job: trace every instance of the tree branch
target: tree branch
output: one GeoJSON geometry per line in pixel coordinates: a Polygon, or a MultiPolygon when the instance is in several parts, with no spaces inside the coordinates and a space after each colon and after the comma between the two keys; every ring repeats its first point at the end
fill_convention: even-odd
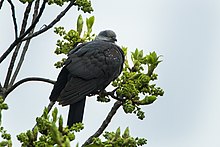
{"type": "Polygon", "coordinates": [[[53,27],[56,23],[60,21],[60,20],[66,13],[67,12],[68,12],[71,7],[75,4],[73,0],[72,0],[66,8],[61,12],[59,13],[61,14],[57,15],[57,17],[48,25],[47,25],[43,28],[29,36],[22,39],[22,41],[24,41],[30,39],[39,35],[53,27]]]}
{"type": "Polygon", "coordinates": [[[1,84],[1,81],[0,84],[0,96],[3,96],[4,91],[3,93],[3,88],[1,84]]]}
{"type": "Polygon", "coordinates": [[[120,101],[116,101],[114,104],[114,105],[108,114],[106,118],[103,122],[99,129],[91,136],[88,138],[82,146],[83,147],[92,143],[94,137],[99,137],[103,132],[108,125],[115,114],[120,106],[122,105],[122,102],[120,101]]]}
{"type": "Polygon", "coordinates": [[[20,85],[26,82],[31,81],[39,81],[48,83],[53,84],[55,83],[55,81],[48,79],[37,77],[28,77],[30,78],[26,78],[19,81],[12,86],[8,89],[7,89],[5,94],[6,96],[16,88],[20,85]]]}
{"type": "MultiPolygon", "coordinates": [[[[18,64],[14,73],[10,82],[9,86],[13,85],[16,78],[20,70],[24,60],[24,58],[28,49],[31,39],[30,39],[26,41],[24,46],[23,49],[22,53],[19,60],[18,64]]],[[[33,23],[37,16],[39,7],[39,1],[41,0],[36,0],[35,4],[33,17],[32,22],[33,23]]],[[[29,34],[29,35],[33,34],[34,30],[35,27],[34,27],[29,34]]]]}
{"type": "Polygon", "coordinates": [[[16,40],[18,37],[18,28],[15,14],[15,7],[12,1],[10,0],[8,0],[9,4],[10,4],[12,13],[12,17],[14,25],[15,37],[16,40]]]}
{"type": "MultiPolygon", "coordinates": [[[[6,76],[5,82],[4,85],[5,88],[8,88],[8,85],[11,77],[12,71],[13,70],[15,61],[17,57],[18,52],[21,46],[22,42],[19,42],[16,47],[11,59],[8,69],[6,76]]],[[[21,28],[20,33],[20,35],[24,33],[27,25],[27,21],[29,16],[32,4],[32,1],[30,4],[29,2],[24,13],[24,15],[21,28]]]]}
{"type": "Polygon", "coordinates": [[[0,8],[1,10],[4,0],[1,0],[0,3],[0,8]]]}
{"type": "Polygon", "coordinates": [[[27,23],[31,9],[31,7],[33,3],[34,2],[30,2],[30,4],[29,2],[25,10],[24,14],[21,28],[20,35],[24,33],[27,25],[27,23]]]}
{"type": "Polygon", "coordinates": [[[14,48],[18,43],[19,45],[20,40],[21,42],[23,38],[29,33],[30,33],[30,32],[36,25],[39,21],[40,17],[41,17],[46,5],[47,1],[48,0],[44,0],[41,6],[39,13],[34,22],[35,23],[32,23],[30,27],[22,34],[14,41],[4,53],[0,58],[0,63],[5,59],[14,48]]]}

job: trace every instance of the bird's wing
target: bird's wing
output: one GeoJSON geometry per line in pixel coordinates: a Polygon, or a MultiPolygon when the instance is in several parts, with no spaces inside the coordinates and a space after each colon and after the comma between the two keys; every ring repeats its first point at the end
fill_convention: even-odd
{"type": "Polygon", "coordinates": [[[87,94],[94,90],[95,88],[96,83],[95,80],[91,81],[92,80],[88,81],[78,78],[72,77],[67,83],[65,87],[62,91],[59,98],[58,99],[59,104],[63,105],[63,106],[75,103],[79,101],[84,98],[87,94]]]}
{"type": "Polygon", "coordinates": [[[118,69],[121,65],[123,62],[123,56],[121,52],[119,51],[120,49],[116,44],[110,43],[102,41],[93,41],[91,42],[86,44],[76,51],[69,55],[66,64],[67,62],[66,67],[69,72],[75,76],[79,77],[83,79],[90,80],[88,79],[98,78],[106,76],[111,75],[115,72],[118,73],[118,69]]]}

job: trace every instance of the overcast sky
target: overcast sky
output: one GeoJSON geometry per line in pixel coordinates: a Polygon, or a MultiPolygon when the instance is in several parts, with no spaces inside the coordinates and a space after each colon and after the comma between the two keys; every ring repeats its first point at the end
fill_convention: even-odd
{"type": "MultiPolygon", "coordinates": [[[[146,54],[153,50],[163,56],[163,61],[158,67],[156,71],[159,75],[158,86],[161,86],[165,91],[165,95],[159,98],[151,105],[143,107],[145,111],[146,117],[143,121],[138,120],[135,115],[125,115],[121,108],[114,118],[111,124],[107,129],[109,131],[115,131],[119,125],[123,131],[128,125],[133,136],[143,137],[148,138],[148,147],[219,147],[220,125],[220,91],[220,71],[219,67],[220,57],[220,1],[216,0],[141,0],[134,1],[124,0],[93,0],[93,7],[95,11],[90,15],[83,15],[83,17],[94,15],[96,18],[93,31],[96,35],[99,31],[106,29],[111,29],[116,32],[118,40],[117,44],[121,46],[127,46],[131,52],[136,48],[143,49],[146,54]]],[[[43,109],[49,102],[48,97],[53,85],[36,82],[30,82],[21,86],[8,96],[6,101],[9,106],[9,110],[3,113],[3,125],[13,136],[15,141],[15,135],[33,127],[35,123],[35,118],[41,115],[43,109]]],[[[35,76],[49,78],[55,80],[60,70],[53,67],[53,64],[63,57],[53,54],[58,36],[51,30],[32,41],[21,72],[18,78],[21,79],[26,77],[35,76]]],[[[77,141],[82,143],[92,134],[96,131],[112,106],[114,101],[110,103],[104,104],[96,102],[96,97],[87,99],[84,119],[85,129],[77,136],[77,141]]],[[[14,36],[12,29],[13,28],[10,11],[6,12],[5,10],[9,9],[7,2],[0,12],[1,23],[0,24],[0,54],[8,47],[14,36]]],[[[80,13],[74,7],[57,26],[61,25],[68,29],[75,28],[76,18],[80,13]]],[[[44,14],[42,19],[37,27],[38,30],[45,24],[49,23],[52,19],[61,10],[56,6],[49,6],[44,14]]],[[[0,64],[0,81],[3,82],[9,59],[0,64]]],[[[68,109],[58,106],[59,110],[66,120],[68,109]]],[[[16,10],[18,19],[22,17],[23,11],[18,6],[16,10]]],[[[17,142],[14,141],[14,146],[19,146],[17,142]]]]}

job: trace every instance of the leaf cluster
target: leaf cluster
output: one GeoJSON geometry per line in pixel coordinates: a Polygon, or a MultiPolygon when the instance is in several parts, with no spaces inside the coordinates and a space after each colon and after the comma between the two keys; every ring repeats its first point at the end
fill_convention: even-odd
{"type": "Polygon", "coordinates": [[[143,138],[139,138],[137,137],[135,138],[130,136],[130,132],[128,126],[123,133],[124,134],[121,134],[120,127],[115,131],[117,132],[105,132],[103,135],[106,140],[107,141],[103,141],[99,138],[94,138],[92,144],[91,144],[86,147],[123,147],[132,147],[141,146],[145,144],[147,144],[147,140],[143,138]]]}
{"type": "MultiPolygon", "coordinates": [[[[55,27],[55,28],[54,32],[59,35],[63,39],[58,39],[56,45],[57,46],[55,52],[57,55],[62,54],[68,54],[70,50],[74,49],[79,43],[82,43],[93,40],[95,35],[93,34],[92,33],[92,27],[94,23],[94,16],[92,16],[88,18],[86,18],[86,24],[87,30],[82,34],[84,23],[84,21],[81,15],[78,16],[76,27],[77,25],[76,30],[72,29],[66,32],[64,27],[55,27]]],[[[63,63],[65,62],[65,58],[64,58],[56,63],[55,64],[56,68],[58,68],[62,67],[63,63]]]]}
{"type": "MultiPolygon", "coordinates": [[[[81,10],[85,13],[91,13],[93,10],[92,5],[90,0],[73,0],[75,1],[71,0],[48,0],[48,4],[51,5],[55,4],[59,6],[62,6],[67,2],[73,1],[74,5],[78,7],[78,10],[81,10]]],[[[34,1],[35,0],[19,0],[20,2],[24,4],[26,3],[30,3],[34,1]]]]}
{"type": "Polygon", "coordinates": [[[91,1],[85,0],[76,0],[75,2],[78,7],[78,10],[82,10],[85,14],[86,12],[90,13],[94,10],[93,9],[91,6],[91,1]]]}
{"type": "Polygon", "coordinates": [[[81,123],[74,124],[71,128],[63,126],[63,119],[61,115],[58,118],[58,112],[57,108],[54,109],[52,113],[52,119],[48,113],[48,110],[45,108],[42,116],[37,118],[36,121],[37,123],[33,130],[28,130],[27,132],[17,135],[17,139],[22,143],[22,146],[43,146],[52,147],[56,146],[63,147],[70,147],[70,142],[74,140],[75,136],[74,132],[78,132],[83,129],[83,124],[81,123]]]}
{"type": "Polygon", "coordinates": [[[63,6],[65,2],[71,1],[69,0],[48,0],[48,4],[50,5],[55,4],[59,6],[63,6]]]}
{"type": "Polygon", "coordinates": [[[5,128],[1,126],[2,118],[2,110],[6,110],[8,109],[8,105],[4,102],[4,100],[2,96],[0,96],[0,130],[1,136],[3,140],[3,141],[0,142],[0,146],[2,147],[6,146],[10,147],[12,146],[11,135],[7,133],[8,132],[4,129],[5,128]]]}
{"type": "Polygon", "coordinates": [[[0,130],[1,136],[3,140],[3,141],[0,142],[0,146],[2,147],[7,146],[8,147],[12,147],[12,144],[11,135],[8,133],[7,132],[4,128],[5,127],[0,127],[0,130]]]}
{"type": "Polygon", "coordinates": [[[132,66],[129,65],[127,55],[127,48],[123,47],[124,52],[126,56],[122,73],[122,75],[113,82],[112,85],[117,88],[116,93],[116,97],[117,97],[121,98],[124,102],[123,104],[123,108],[125,113],[134,113],[139,117],[137,118],[142,119],[146,116],[144,116],[144,112],[141,110],[140,105],[146,105],[151,104],[156,100],[158,96],[163,96],[164,92],[162,88],[156,86],[156,84],[152,82],[156,80],[158,76],[154,71],[158,65],[161,61],[159,58],[162,57],[157,55],[156,52],[151,52],[148,54],[144,56],[143,54],[143,50],[140,50],[136,49],[135,52],[132,52],[131,55],[132,66]]]}
{"type": "Polygon", "coordinates": [[[4,101],[3,97],[1,95],[0,98],[0,124],[1,126],[2,118],[2,111],[4,110],[8,110],[8,106],[4,101]]]}

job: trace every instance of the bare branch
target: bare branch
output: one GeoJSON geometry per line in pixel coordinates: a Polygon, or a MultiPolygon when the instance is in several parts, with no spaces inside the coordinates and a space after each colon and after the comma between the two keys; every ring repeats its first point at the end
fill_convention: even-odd
{"type": "Polygon", "coordinates": [[[4,0],[1,0],[0,3],[0,8],[1,10],[4,0]]]}
{"type": "Polygon", "coordinates": [[[5,94],[6,96],[16,88],[20,85],[26,82],[31,81],[39,81],[48,83],[53,84],[56,82],[54,81],[49,79],[37,77],[28,77],[30,78],[25,78],[19,81],[12,86],[8,89],[7,90],[5,94]]]}
{"type": "Polygon", "coordinates": [[[1,84],[1,81],[0,84],[0,97],[3,92],[3,88],[1,84]]]}
{"type": "MultiPolygon", "coordinates": [[[[24,60],[24,58],[28,49],[30,43],[30,39],[28,40],[27,40],[25,44],[20,58],[18,64],[14,73],[10,82],[9,86],[13,85],[14,82],[20,70],[24,60]]],[[[37,16],[39,7],[39,1],[41,0],[36,0],[35,4],[33,17],[32,22],[33,23],[37,16]]],[[[29,35],[33,34],[34,30],[35,27],[34,27],[29,34],[29,35]]]]}
{"type": "Polygon", "coordinates": [[[67,7],[61,12],[60,12],[59,16],[58,14],[57,16],[49,25],[45,25],[45,27],[36,32],[29,36],[24,38],[24,39],[21,40],[24,41],[37,36],[48,30],[53,27],[56,23],[60,21],[61,18],[65,15],[67,11],[69,11],[70,8],[74,5],[74,1],[71,1],[67,7]]]}
{"type": "MultiPolygon", "coordinates": [[[[8,68],[8,72],[7,72],[5,81],[4,86],[6,88],[8,88],[8,86],[11,76],[14,66],[15,61],[17,57],[18,52],[21,46],[22,42],[19,42],[17,45],[13,54],[8,68]]],[[[27,21],[29,16],[32,4],[32,1],[30,4],[29,2],[24,13],[24,15],[21,29],[20,34],[20,35],[24,33],[27,25],[27,21]]]]}
{"type": "Polygon", "coordinates": [[[10,0],[8,0],[9,3],[11,7],[12,15],[14,26],[15,35],[15,39],[19,38],[18,37],[18,28],[15,14],[15,7],[12,1],[10,0]]]}
{"type": "Polygon", "coordinates": [[[27,25],[27,23],[31,9],[31,7],[33,3],[32,2],[28,3],[28,4],[26,8],[24,14],[21,28],[20,35],[24,33],[27,25]]]}
{"type": "Polygon", "coordinates": [[[17,44],[19,44],[20,40],[21,42],[23,38],[29,33],[30,33],[30,32],[36,25],[39,21],[40,17],[41,17],[46,5],[47,1],[48,0],[44,0],[41,6],[39,13],[34,22],[35,23],[32,23],[30,27],[22,34],[14,41],[4,53],[0,58],[0,63],[7,57],[17,44]]]}
{"type": "Polygon", "coordinates": [[[120,106],[122,105],[122,102],[120,101],[116,101],[114,104],[114,105],[108,114],[106,118],[103,122],[99,129],[91,136],[88,138],[82,146],[83,147],[92,143],[94,137],[99,137],[103,132],[108,125],[115,114],[120,106]]]}
{"type": "Polygon", "coordinates": [[[8,69],[6,76],[5,83],[4,84],[4,88],[8,88],[8,86],[11,76],[14,66],[15,61],[19,50],[21,44],[19,44],[16,48],[12,56],[8,69]]]}

